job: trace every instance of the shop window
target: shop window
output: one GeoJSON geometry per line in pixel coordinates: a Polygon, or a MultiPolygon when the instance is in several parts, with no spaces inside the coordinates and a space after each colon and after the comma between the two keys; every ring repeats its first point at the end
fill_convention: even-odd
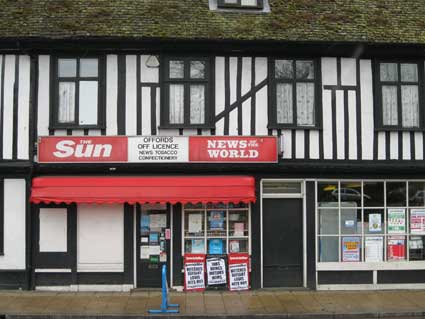
{"type": "Polygon", "coordinates": [[[161,126],[182,128],[187,127],[191,127],[202,128],[211,127],[211,117],[214,112],[210,108],[214,106],[209,100],[212,95],[211,91],[211,83],[213,82],[210,78],[210,59],[205,57],[187,58],[177,57],[175,58],[166,58],[164,64],[163,88],[164,93],[162,101],[161,126]]]}
{"type": "Polygon", "coordinates": [[[190,204],[184,206],[183,211],[184,247],[184,253],[200,253],[214,255],[218,255],[230,253],[250,253],[250,206],[247,204],[240,203],[238,204],[210,204],[204,205],[200,204],[196,205],[190,204]]]}
{"type": "Polygon", "coordinates": [[[270,66],[272,82],[270,93],[270,109],[269,128],[306,127],[317,127],[319,124],[318,117],[319,113],[318,106],[319,77],[315,60],[275,59],[271,59],[270,66]]]}
{"type": "Polygon", "coordinates": [[[398,63],[399,62],[378,61],[376,66],[377,74],[376,73],[377,102],[379,110],[377,127],[385,128],[408,129],[419,128],[423,126],[421,106],[422,93],[421,95],[423,80],[423,64],[419,62],[413,61],[398,63]]]}
{"type": "Polygon", "coordinates": [[[103,59],[96,57],[87,57],[83,58],[77,57],[58,57],[54,63],[54,98],[52,99],[51,122],[50,124],[51,128],[102,128],[104,125],[104,120],[103,85],[102,73],[103,65],[103,59]]]}
{"type": "Polygon", "coordinates": [[[320,181],[317,185],[317,216],[318,256],[319,262],[370,262],[421,261],[425,260],[424,248],[425,230],[425,202],[421,195],[424,190],[425,181],[320,181]]]}

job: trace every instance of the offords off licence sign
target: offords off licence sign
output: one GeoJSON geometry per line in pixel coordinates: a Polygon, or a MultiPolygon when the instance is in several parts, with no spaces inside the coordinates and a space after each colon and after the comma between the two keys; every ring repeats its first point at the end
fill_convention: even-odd
{"type": "Polygon", "coordinates": [[[270,163],[277,162],[277,138],[269,136],[263,137],[199,136],[177,136],[143,136],[139,137],[111,136],[98,137],[86,136],[78,137],[74,136],[54,137],[39,137],[38,150],[38,161],[42,163],[76,163],[80,162],[143,163],[186,163],[190,162],[217,163],[223,162],[230,163],[270,163]]]}

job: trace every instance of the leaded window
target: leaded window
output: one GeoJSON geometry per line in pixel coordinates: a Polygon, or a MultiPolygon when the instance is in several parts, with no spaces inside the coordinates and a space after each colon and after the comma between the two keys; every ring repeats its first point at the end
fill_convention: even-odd
{"type": "Polygon", "coordinates": [[[263,0],[218,0],[218,7],[221,8],[229,8],[258,9],[262,9],[263,7],[263,0]]]}

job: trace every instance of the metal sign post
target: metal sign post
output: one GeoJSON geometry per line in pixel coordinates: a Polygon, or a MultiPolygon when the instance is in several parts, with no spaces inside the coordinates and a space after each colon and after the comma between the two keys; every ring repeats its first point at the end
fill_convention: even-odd
{"type": "Polygon", "coordinates": [[[151,309],[147,312],[155,314],[162,313],[179,313],[179,304],[170,304],[168,298],[168,289],[167,274],[167,270],[166,265],[162,265],[162,298],[161,309],[151,309]],[[170,307],[173,308],[178,308],[176,309],[169,309],[170,307]]]}

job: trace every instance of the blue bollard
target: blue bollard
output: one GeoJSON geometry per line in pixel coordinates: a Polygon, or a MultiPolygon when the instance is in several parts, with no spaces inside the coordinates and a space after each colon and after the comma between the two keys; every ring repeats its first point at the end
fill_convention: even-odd
{"type": "Polygon", "coordinates": [[[169,304],[168,301],[168,291],[167,272],[167,268],[165,264],[162,267],[162,298],[161,309],[151,309],[147,312],[155,314],[162,313],[179,313],[179,309],[169,309],[170,307],[175,308],[179,308],[179,304],[169,304]]]}

